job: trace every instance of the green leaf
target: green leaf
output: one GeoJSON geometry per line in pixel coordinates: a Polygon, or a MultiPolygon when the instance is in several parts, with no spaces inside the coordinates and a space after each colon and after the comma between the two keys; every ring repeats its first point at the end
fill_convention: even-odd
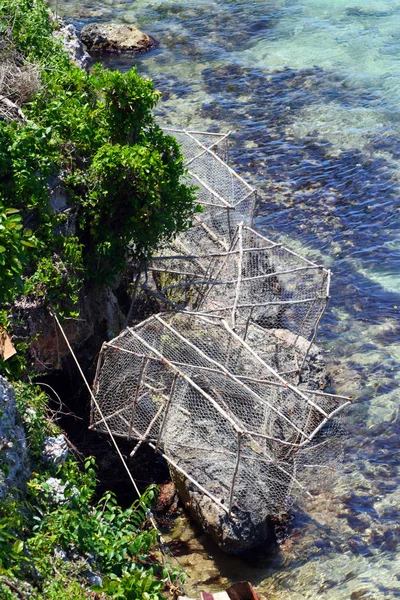
{"type": "Polygon", "coordinates": [[[18,554],[19,554],[23,551],[24,545],[24,544],[22,540],[17,540],[13,545],[13,551],[18,554]]]}

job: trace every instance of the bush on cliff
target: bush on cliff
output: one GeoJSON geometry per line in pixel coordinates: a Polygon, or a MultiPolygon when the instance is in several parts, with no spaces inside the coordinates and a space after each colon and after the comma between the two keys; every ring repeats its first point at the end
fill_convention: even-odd
{"type": "MultiPolygon", "coordinates": [[[[39,91],[26,96],[20,104],[24,117],[12,120],[0,115],[0,260],[6,268],[0,270],[1,303],[11,302],[18,293],[45,299],[61,311],[71,314],[76,308],[79,291],[85,281],[94,284],[112,284],[123,269],[127,257],[139,262],[189,224],[196,207],[193,189],[183,183],[185,174],[182,156],[175,140],[164,134],[154,121],[152,111],[159,97],[151,81],[141,78],[134,69],[124,74],[97,66],[88,74],[71,63],[59,40],[52,35],[57,23],[52,20],[42,0],[4,0],[0,5],[0,54],[6,63],[7,56],[20,57],[13,61],[38,66],[40,73],[39,91]]],[[[6,322],[6,314],[3,310],[0,322],[6,322]]]]}
{"type": "MultiPolygon", "coordinates": [[[[7,327],[11,307],[17,298],[47,302],[65,315],[75,315],[82,286],[112,284],[123,270],[127,257],[140,262],[156,248],[189,224],[196,207],[193,190],[182,183],[185,175],[181,153],[174,139],[164,135],[154,122],[152,112],[159,96],[151,81],[141,79],[134,69],[125,74],[109,71],[98,66],[89,74],[72,65],[59,40],[52,36],[57,24],[51,17],[43,0],[1,0],[0,5],[0,326],[7,327]]],[[[0,597],[10,600],[30,597],[35,600],[98,598],[160,599],[166,573],[149,554],[156,533],[145,528],[147,515],[142,505],[149,506],[151,493],[124,512],[110,493],[98,500],[95,494],[95,474],[90,460],[81,471],[72,457],[56,471],[44,466],[40,458],[42,438],[46,431],[45,404],[42,393],[27,384],[20,384],[17,395],[20,413],[30,415],[26,425],[35,472],[28,485],[29,493],[25,503],[3,502],[0,509],[0,597]],[[104,576],[102,589],[89,590],[85,569],[92,558],[104,576]],[[54,503],[47,493],[49,476],[59,477],[65,485],[65,502],[54,503]],[[74,554],[78,557],[65,561],[56,546],[69,556],[74,554]]],[[[0,371],[14,378],[24,371],[22,343],[17,355],[5,363],[0,360],[0,371]]]]}

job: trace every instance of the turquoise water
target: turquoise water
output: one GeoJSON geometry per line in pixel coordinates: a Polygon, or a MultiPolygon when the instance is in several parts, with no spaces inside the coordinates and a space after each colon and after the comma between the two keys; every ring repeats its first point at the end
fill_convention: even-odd
{"type": "Polygon", "coordinates": [[[230,580],[249,579],[275,600],[386,598],[400,597],[400,444],[399,395],[400,373],[400,202],[399,177],[400,145],[400,0],[250,0],[122,1],[80,2],[60,0],[56,9],[78,25],[94,20],[134,22],[161,42],[158,49],[139,58],[112,56],[107,63],[122,70],[136,64],[142,74],[152,77],[164,97],[157,110],[161,122],[178,126],[232,132],[231,161],[246,178],[261,190],[256,219],[257,228],[332,268],[333,274],[332,302],[320,329],[319,342],[325,347],[338,392],[355,396],[355,401],[345,418],[348,435],[344,464],[333,485],[310,502],[295,507],[290,537],[276,557],[254,556],[243,559],[226,559],[193,532],[185,520],[178,522],[178,533],[190,549],[179,558],[193,575],[187,590],[217,589],[230,580]]]}

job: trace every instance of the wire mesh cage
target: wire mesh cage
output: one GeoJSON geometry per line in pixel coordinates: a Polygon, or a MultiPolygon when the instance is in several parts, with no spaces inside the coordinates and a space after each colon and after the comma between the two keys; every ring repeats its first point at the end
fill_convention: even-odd
{"type": "MultiPolygon", "coordinates": [[[[190,131],[164,128],[164,132],[175,137],[179,143],[185,159],[184,163],[188,170],[188,183],[196,186],[198,202],[202,204],[204,211],[200,218],[195,219],[195,227],[200,226],[218,239],[218,244],[229,245],[238,222],[243,222],[247,225],[252,226],[254,209],[256,198],[256,190],[250,185],[234,170],[228,164],[228,148],[227,143],[229,134],[222,134],[190,131]]],[[[181,240],[191,251],[198,248],[198,240],[191,230],[179,236],[181,240]]]]}
{"type": "Polygon", "coordinates": [[[224,162],[228,163],[229,157],[229,144],[230,132],[223,133],[188,130],[163,126],[162,128],[165,133],[174,137],[181,146],[182,153],[185,157],[184,162],[185,166],[189,166],[192,160],[200,157],[206,150],[210,150],[220,157],[224,162]]]}
{"type": "Polygon", "coordinates": [[[216,251],[205,254],[172,254],[178,247],[169,250],[170,254],[156,257],[149,263],[147,283],[143,286],[146,291],[159,299],[164,309],[187,309],[220,316],[227,320],[231,327],[281,373],[298,374],[304,368],[309,351],[316,336],[318,326],[329,300],[330,271],[306,259],[289,249],[261,235],[249,227],[238,225],[228,251],[216,251]]]}
{"type": "Polygon", "coordinates": [[[100,353],[94,387],[95,397],[103,414],[102,418],[93,402],[91,413],[91,429],[106,431],[104,418],[115,436],[146,443],[163,454],[167,461],[228,514],[256,509],[261,515],[276,514],[286,509],[294,496],[307,492],[311,472],[314,485],[319,472],[322,476],[340,451],[342,437],[333,434],[335,427],[334,417],[349,403],[346,398],[318,391],[299,389],[282,377],[239,337],[222,318],[179,312],[154,315],[134,328],[128,328],[112,341],[104,344],[100,353]]]}

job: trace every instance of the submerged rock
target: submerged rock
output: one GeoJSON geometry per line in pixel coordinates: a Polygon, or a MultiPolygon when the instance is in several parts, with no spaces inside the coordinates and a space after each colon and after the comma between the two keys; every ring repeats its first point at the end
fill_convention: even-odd
{"type": "Polygon", "coordinates": [[[97,23],[93,23],[83,26],[81,33],[81,39],[89,51],[126,52],[135,52],[133,53],[145,52],[156,47],[157,43],[156,40],[132,25],[109,24],[97,23]]]}

